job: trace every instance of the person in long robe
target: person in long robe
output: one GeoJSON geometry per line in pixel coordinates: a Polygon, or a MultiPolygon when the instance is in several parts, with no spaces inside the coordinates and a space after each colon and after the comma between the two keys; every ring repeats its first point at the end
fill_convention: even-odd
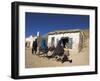
{"type": "Polygon", "coordinates": [[[42,39],[40,46],[40,51],[44,52],[42,53],[47,53],[48,51],[48,49],[45,39],[42,39]]]}
{"type": "Polygon", "coordinates": [[[34,42],[33,40],[32,49],[32,54],[34,54],[34,51],[36,55],[37,49],[37,40],[36,38],[34,42]]]}
{"type": "Polygon", "coordinates": [[[59,42],[55,49],[53,53],[54,56],[59,55],[57,56],[62,56],[64,53],[64,49],[62,45],[61,47],[61,41],[59,41],[59,42]]]}

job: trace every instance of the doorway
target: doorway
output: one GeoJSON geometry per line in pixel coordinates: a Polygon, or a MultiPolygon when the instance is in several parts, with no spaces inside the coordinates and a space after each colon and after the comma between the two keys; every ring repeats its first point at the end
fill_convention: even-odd
{"type": "Polygon", "coordinates": [[[72,45],[73,44],[72,40],[73,42],[72,38],[66,37],[62,37],[61,39],[61,43],[64,48],[68,48],[72,49],[72,45]]]}

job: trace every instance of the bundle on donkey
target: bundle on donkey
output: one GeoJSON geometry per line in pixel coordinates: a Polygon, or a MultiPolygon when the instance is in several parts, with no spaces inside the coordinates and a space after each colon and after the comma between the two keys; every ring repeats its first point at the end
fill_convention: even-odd
{"type": "Polygon", "coordinates": [[[53,54],[55,47],[54,45],[50,47],[49,46],[48,51],[47,56],[46,56],[48,59],[53,58],[53,54]]]}

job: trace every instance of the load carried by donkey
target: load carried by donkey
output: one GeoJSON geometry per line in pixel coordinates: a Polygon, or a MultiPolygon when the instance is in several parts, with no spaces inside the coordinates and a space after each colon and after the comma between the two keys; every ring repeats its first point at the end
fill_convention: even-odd
{"type": "Polygon", "coordinates": [[[68,49],[65,53],[63,46],[61,46],[61,41],[59,41],[58,45],[55,47],[54,45],[48,48],[46,42],[46,41],[44,38],[41,42],[39,49],[39,53],[37,55],[40,57],[45,57],[49,59],[53,59],[53,58],[57,61],[59,61],[63,63],[67,61],[71,63],[72,63],[72,58],[70,61],[69,59],[69,54],[70,56],[69,51],[68,49]]]}

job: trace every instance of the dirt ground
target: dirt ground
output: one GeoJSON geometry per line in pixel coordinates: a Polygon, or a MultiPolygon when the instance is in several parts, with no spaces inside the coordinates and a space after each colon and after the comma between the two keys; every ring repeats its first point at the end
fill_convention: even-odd
{"type": "Polygon", "coordinates": [[[39,55],[36,55],[31,53],[31,49],[27,48],[26,47],[25,54],[25,68],[32,68],[47,67],[55,67],[60,66],[58,67],[63,66],[79,66],[88,65],[89,63],[89,50],[87,46],[83,48],[81,52],[76,54],[72,53],[70,54],[69,58],[72,59],[72,63],[70,63],[67,61],[63,63],[60,62],[55,60],[56,59],[49,59],[45,57],[39,57],[39,55]]]}

